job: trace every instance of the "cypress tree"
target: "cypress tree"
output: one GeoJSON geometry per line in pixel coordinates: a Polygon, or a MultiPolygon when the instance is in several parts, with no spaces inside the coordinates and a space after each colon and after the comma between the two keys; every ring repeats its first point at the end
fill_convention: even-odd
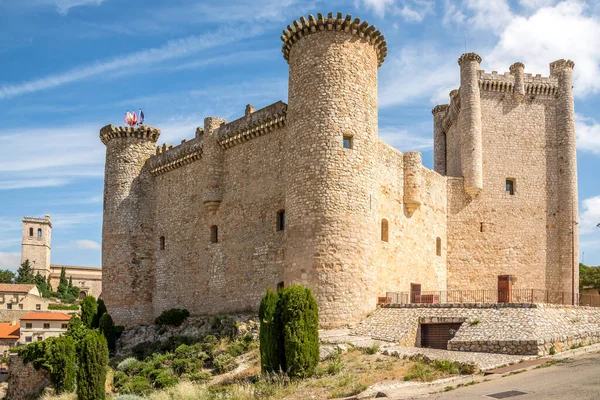
{"type": "Polygon", "coordinates": [[[60,296],[66,293],[68,288],[68,282],[66,278],[66,268],[62,266],[57,292],[60,296]]]}
{"type": "Polygon", "coordinates": [[[261,367],[262,372],[277,372],[282,368],[283,370],[283,364],[279,353],[282,348],[282,344],[278,343],[281,336],[278,333],[276,324],[277,314],[277,303],[280,297],[273,290],[268,289],[261,302],[259,311],[260,327],[259,339],[260,345],[261,367]]]}
{"type": "Polygon", "coordinates": [[[86,296],[81,303],[81,319],[86,327],[91,328],[93,327],[94,319],[98,311],[98,304],[96,303],[96,299],[92,296],[86,296]]]}
{"type": "Polygon", "coordinates": [[[86,334],[80,345],[79,356],[79,366],[77,376],[77,392],[78,400],[105,400],[105,385],[109,354],[106,339],[102,334],[95,330],[89,330],[86,334]]]}
{"type": "Polygon", "coordinates": [[[116,349],[116,338],[114,324],[112,317],[105,311],[99,321],[99,330],[106,338],[109,351],[113,354],[116,349]]]}
{"type": "MultiPolygon", "coordinates": [[[[102,317],[107,311],[107,309],[103,300],[98,298],[97,303],[97,311],[94,319],[92,324],[92,328],[98,328],[99,326],[100,320],[102,317]]],[[[107,339],[108,341],[108,336],[107,339]]]]}
{"type": "Polygon", "coordinates": [[[69,278],[68,285],[68,289],[72,289],[73,288],[72,277],[71,275],[69,278]]]}
{"type": "Polygon", "coordinates": [[[67,335],[62,337],[47,339],[45,354],[45,363],[48,367],[50,379],[54,387],[57,394],[68,392],[73,392],[75,388],[76,372],[75,366],[76,364],[76,354],[75,345],[73,339],[67,335]]]}
{"type": "Polygon", "coordinates": [[[50,275],[48,275],[46,283],[47,287],[50,292],[52,292],[51,278],[50,275]]]}
{"type": "Polygon", "coordinates": [[[317,303],[310,289],[295,285],[280,291],[278,309],[280,321],[280,330],[283,336],[286,372],[292,377],[307,377],[313,375],[319,360],[318,317],[318,308],[317,303]]]}
{"type": "Polygon", "coordinates": [[[19,268],[17,272],[17,277],[15,282],[21,284],[26,284],[35,283],[35,277],[33,273],[33,270],[30,263],[28,259],[26,259],[19,268]]]}

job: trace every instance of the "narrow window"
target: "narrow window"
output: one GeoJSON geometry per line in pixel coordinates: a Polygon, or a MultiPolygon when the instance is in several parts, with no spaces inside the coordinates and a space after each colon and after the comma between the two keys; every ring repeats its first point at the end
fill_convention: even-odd
{"type": "Polygon", "coordinates": [[[166,237],[162,236],[160,238],[160,250],[165,250],[165,238],[166,237]]]}
{"type": "Polygon", "coordinates": [[[7,305],[7,309],[11,310],[12,308],[12,303],[8,303],[7,305]]]}
{"type": "Polygon", "coordinates": [[[480,225],[480,232],[485,232],[486,226],[485,228],[485,223],[481,222],[480,225]]]}
{"type": "Polygon", "coordinates": [[[33,337],[29,336],[25,338],[25,340],[27,343],[31,343],[32,342],[32,338],[33,337]]]}
{"type": "Polygon", "coordinates": [[[514,180],[512,179],[506,179],[506,193],[507,191],[510,195],[514,195],[515,187],[514,180]]]}
{"type": "Polygon", "coordinates": [[[437,237],[436,240],[436,254],[437,256],[441,256],[441,238],[437,237]]]}
{"type": "Polygon", "coordinates": [[[41,228],[38,228],[37,235],[38,238],[41,238],[42,236],[42,232],[41,228]]]}
{"type": "Polygon", "coordinates": [[[42,341],[43,339],[43,337],[42,336],[38,336],[37,339],[38,341],[42,341]]]}
{"type": "Polygon", "coordinates": [[[41,310],[41,304],[36,304],[36,310],[41,310]]]}
{"type": "Polygon", "coordinates": [[[21,304],[23,303],[19,304],[19,309],[21,309],[22,311],[23,307],[23,304],[21,304]]]}
{"type": "Polygon", "coordinates": [[[43,329],[50,329],[50,323],[44,323],[43,325],[43,329]]]}
{"type": "Polygon", "coordinates": [[[389,228],[387,219],[382,219],[381,224],[381,240],[387,242],[388,242],[388,232],[389,228]]]}
{"type": "Polygon", "coordinates": [[[279,291],[283,289],[284,287],[284,283],[285,282],[281,281],[277,284],[277,291],[279,291]]]}
{"type": "Polygon", "coordinates": [[[61,325],[61,329],[67,329],[68,325],[67,323],[62,323],[61,325]]]}
{"type": "Polygon", "coordinates": [[[214,225],[210,227],[211,243],[218,243],[218,227],[215,225],[214,225]]]}
{"type": "Polygon", "coordinates": [[[277,214],[277,230],[279,231],[283,231],[285,228],[285,210],[279,210],[277,214]]]}
{"type": "Polygon", "coordinates": [[[32,323],[26,323],[26,329],[32,329],[32,323]]]}
{"type": "Polygon", "coordinates": [[[29,229],[29,236],[32,237],[34,236],[34,230],[31,226],[29,229]]]}
{"type": "Polygon", "coordinates": [[[344,136],[343,139],[343,148],[348,149],[352,149],[352,136],[344,136]]]}

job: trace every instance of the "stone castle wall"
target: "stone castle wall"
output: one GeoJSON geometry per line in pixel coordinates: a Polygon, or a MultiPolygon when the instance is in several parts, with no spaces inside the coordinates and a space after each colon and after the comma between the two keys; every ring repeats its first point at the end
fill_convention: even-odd
{"type": "Polygon", "coordinates": [[[11,354],[9,364],[8,388],[7,392],[6,399],[11,400],[34,400],[39,398],[43,389],[50,385],[48,374],[41,370],[36,370],[31,363],[25,364],[17,354],[11,354]]]}

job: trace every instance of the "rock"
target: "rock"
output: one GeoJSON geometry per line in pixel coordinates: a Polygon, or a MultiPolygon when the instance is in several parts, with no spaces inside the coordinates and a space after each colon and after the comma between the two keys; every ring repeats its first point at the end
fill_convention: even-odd
{"type": "Polygon", "coordinates": [[[332,357],[336,350],[334,346],[328,345],[321,345],[319,349],[320,356],[320,360],[322,361],[332,357]]]}

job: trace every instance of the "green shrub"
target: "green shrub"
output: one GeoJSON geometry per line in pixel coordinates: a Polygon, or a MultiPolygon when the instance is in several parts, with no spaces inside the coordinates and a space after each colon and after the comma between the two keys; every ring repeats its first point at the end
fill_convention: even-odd
{"type": "Polygon", "coordinates": [[[268,289],[260,304],[259,313],[260,324],[259,341],[261,361],[261,370],[263,373],[279,371],[283,364],[280,359],[280,352],[282,345],[278,341],[282,336],[278,334],[276,323],[277,313],[277,304],[279,297],[277,293],[270,289],[268,289]]]}
{"type": "Polygon", "coordinates": [[[166,388],[174,386],[180,381],[177,377],[170,374],[165,370],[162,370],[154,379],[154,383],[155,387],[163,389],[166,388]]]}
{"type": "Polygon", "coordinates": [[[174,308],[169,310],[164,311],[156,318],[155,322],[157,325],[161,325],[180,326],[185,320],[190,315],[188,309],[178,309],[174,308]]]}
{"type": "Polygon", "coordinates": [[[194,373],[201,369],[204,364],[203,360],[195,358],[180,358],[173,360],[172,365],[173,370],[179,375],[185,374],[189,374],[194,373]]]}
{"type": "Polygon", "coordinates": [[[340,351],[336,351],[331,358],[331,361],[327,368],[327,373],[331,375],[334,375],[339,373],[344,369],[344,365],[341,359],[341,355],[340,351]]]}
{"type": "Polygon", "coordinates": [[[129,381],[129,377],[128,376],[125,372],[121,371],[116,371],[113,378],[113,385],[118,389],[122,388],[129,381]]]}
{"type": "Polygon", "coordinates": [[[188,374],[184,374],[182,375],[182,379],[187,379],[193,382],[205,382],[211,379],[212,375],[210,371],[206,371],[202,370],[203,371],[200,371],[188,374]]]}
{"type": "Polygon", "coordinates": [[[136,368],[140,365],[140,361],[133,357],[128,357],[120,362],[117,366],[116,368],[118,371],[122,371],[126,373],[128,373],[132,370],[136,368]]]}
{"type": "MultiPolygon", "coordinates": [[[[102,316],[106,313],[107,313],[107,309],[105,304],[103,300],[98,298],[97,303],[97,311],[95,315],[92,323],[92,327],[95,328],[99,328],[100,326],[100,320],[102,316]]],[[[109,347],[110,349],[110,344],[109,347]]]]}
{"type": "Polygon", "coordinates": [[[221,328],[222,327],[222,323],[221,318],[219,315],[215,315],[212,320],[211,323],[211,327],[213,330],[217,330],[221,328]]]}
{"type": "Polygon", "coordinates": [[[111,353],[114,353],[116,349],[116,339],[114,329],[114,323],[112,317],[105,311],[102,316],[99,320],[99,323],[98,327],[100,332],[103,333],[107,341],[108,348],[111,353]]]}
{"type": "Polygon", "coordinates": [[[380,348],[380,344],[377,342],[376,342],[371,345],[372,346],[366,347],[361,349],[364,354],[372,355],[377,353],[378,352],[380,348]]]}
{"type": "Polygon", "coordinates": [[[63,304],[48,304],[48,310],[68,310],[75,311],[79,310],[79,305],[77,304],[71,304],[67,305],[63,304]]]}
{"type": "Polygon", "coordinates": [[[219,374],[231,371],[238,367],[238,362],[230,355],[226,353],[223,353],[214,358],[213,363],[216,372],[219,374]]]}
{"type": "Polygon", "coordinates": [[[73,392],[75,388],[76,372],[76,353],[74,341],[71,337],[66,336],[62,337],[47,339],[45,354],[45,364],[49,372],[50,380],[57,394],[68,392],[73,392]]]}
{"type": "Polygon", "coordinates": [[[106,340],[102,334],[95,330],[91,330],[86,333],[80,345],[79,352],[79,365],[77,377],[77,394],[79,400],[105,400],[105,385],[109,354],[106,340]]]}
{"type": "Polygon", "coordinates": [[[139,375],[133,377],[121,388],[121,392],[128,394],[134,394],[142,396],[148,395],[153,391],[152,385],[146,377],[139,375]]]}
{"type": "Polygon", "coordinates": [[[277,309],[279,316],[278,323],[282,332],[285,355],[284,362],[287,373],[292,377],[305,377],[313,375],[319,359],[318,318],[318,308],[317,303],[310,289],[298,285],[294,285],[280,291],[277,309]]]}
{"type": "Polygon", "coordinates": [[[17,352],[24,364],[31,362],[33,366],[36,370],[40,369],[45,363],[46,349],[46,344],[49,342],[43,341],[34,342],[23,347],[17,348],[17,352]]]}
{"type": "Polygon", "coordinates": [[[134,356],[139,360],[143,360],[155,353],[160,351],[161,345],[161,341],[155,342],[143,342],[138,344],[133,347],[131,351],[134,356]]]}
{"type": "Polygon", "coordinates": [[[556,353],[556,348],[552,345],[549,350],[549,355],[555,355],[556,353]]]}
{"type": "Polygon", "coordinates": [[[227,346],[226,351],[229,354],[233,357],[236,357],[246,352],[248,347],[247,343],[243,341],[236,341],[227,346]]]}
{"type": "Polygon", "coordinates": [[[434,380],[436,376],[432,367],[420,361],[418,361],[409,367],[409,368],[404,377],[404,381],[419,380],[417,381],[429,382],[434,380]]]}
{"type": "Polygon", "coordinates": [[[96,300],[93,296],[86,296],[81,303],[81,319],[86,327],[93,328],[93,322],[98,310],[98,306],[96,300]]]}

